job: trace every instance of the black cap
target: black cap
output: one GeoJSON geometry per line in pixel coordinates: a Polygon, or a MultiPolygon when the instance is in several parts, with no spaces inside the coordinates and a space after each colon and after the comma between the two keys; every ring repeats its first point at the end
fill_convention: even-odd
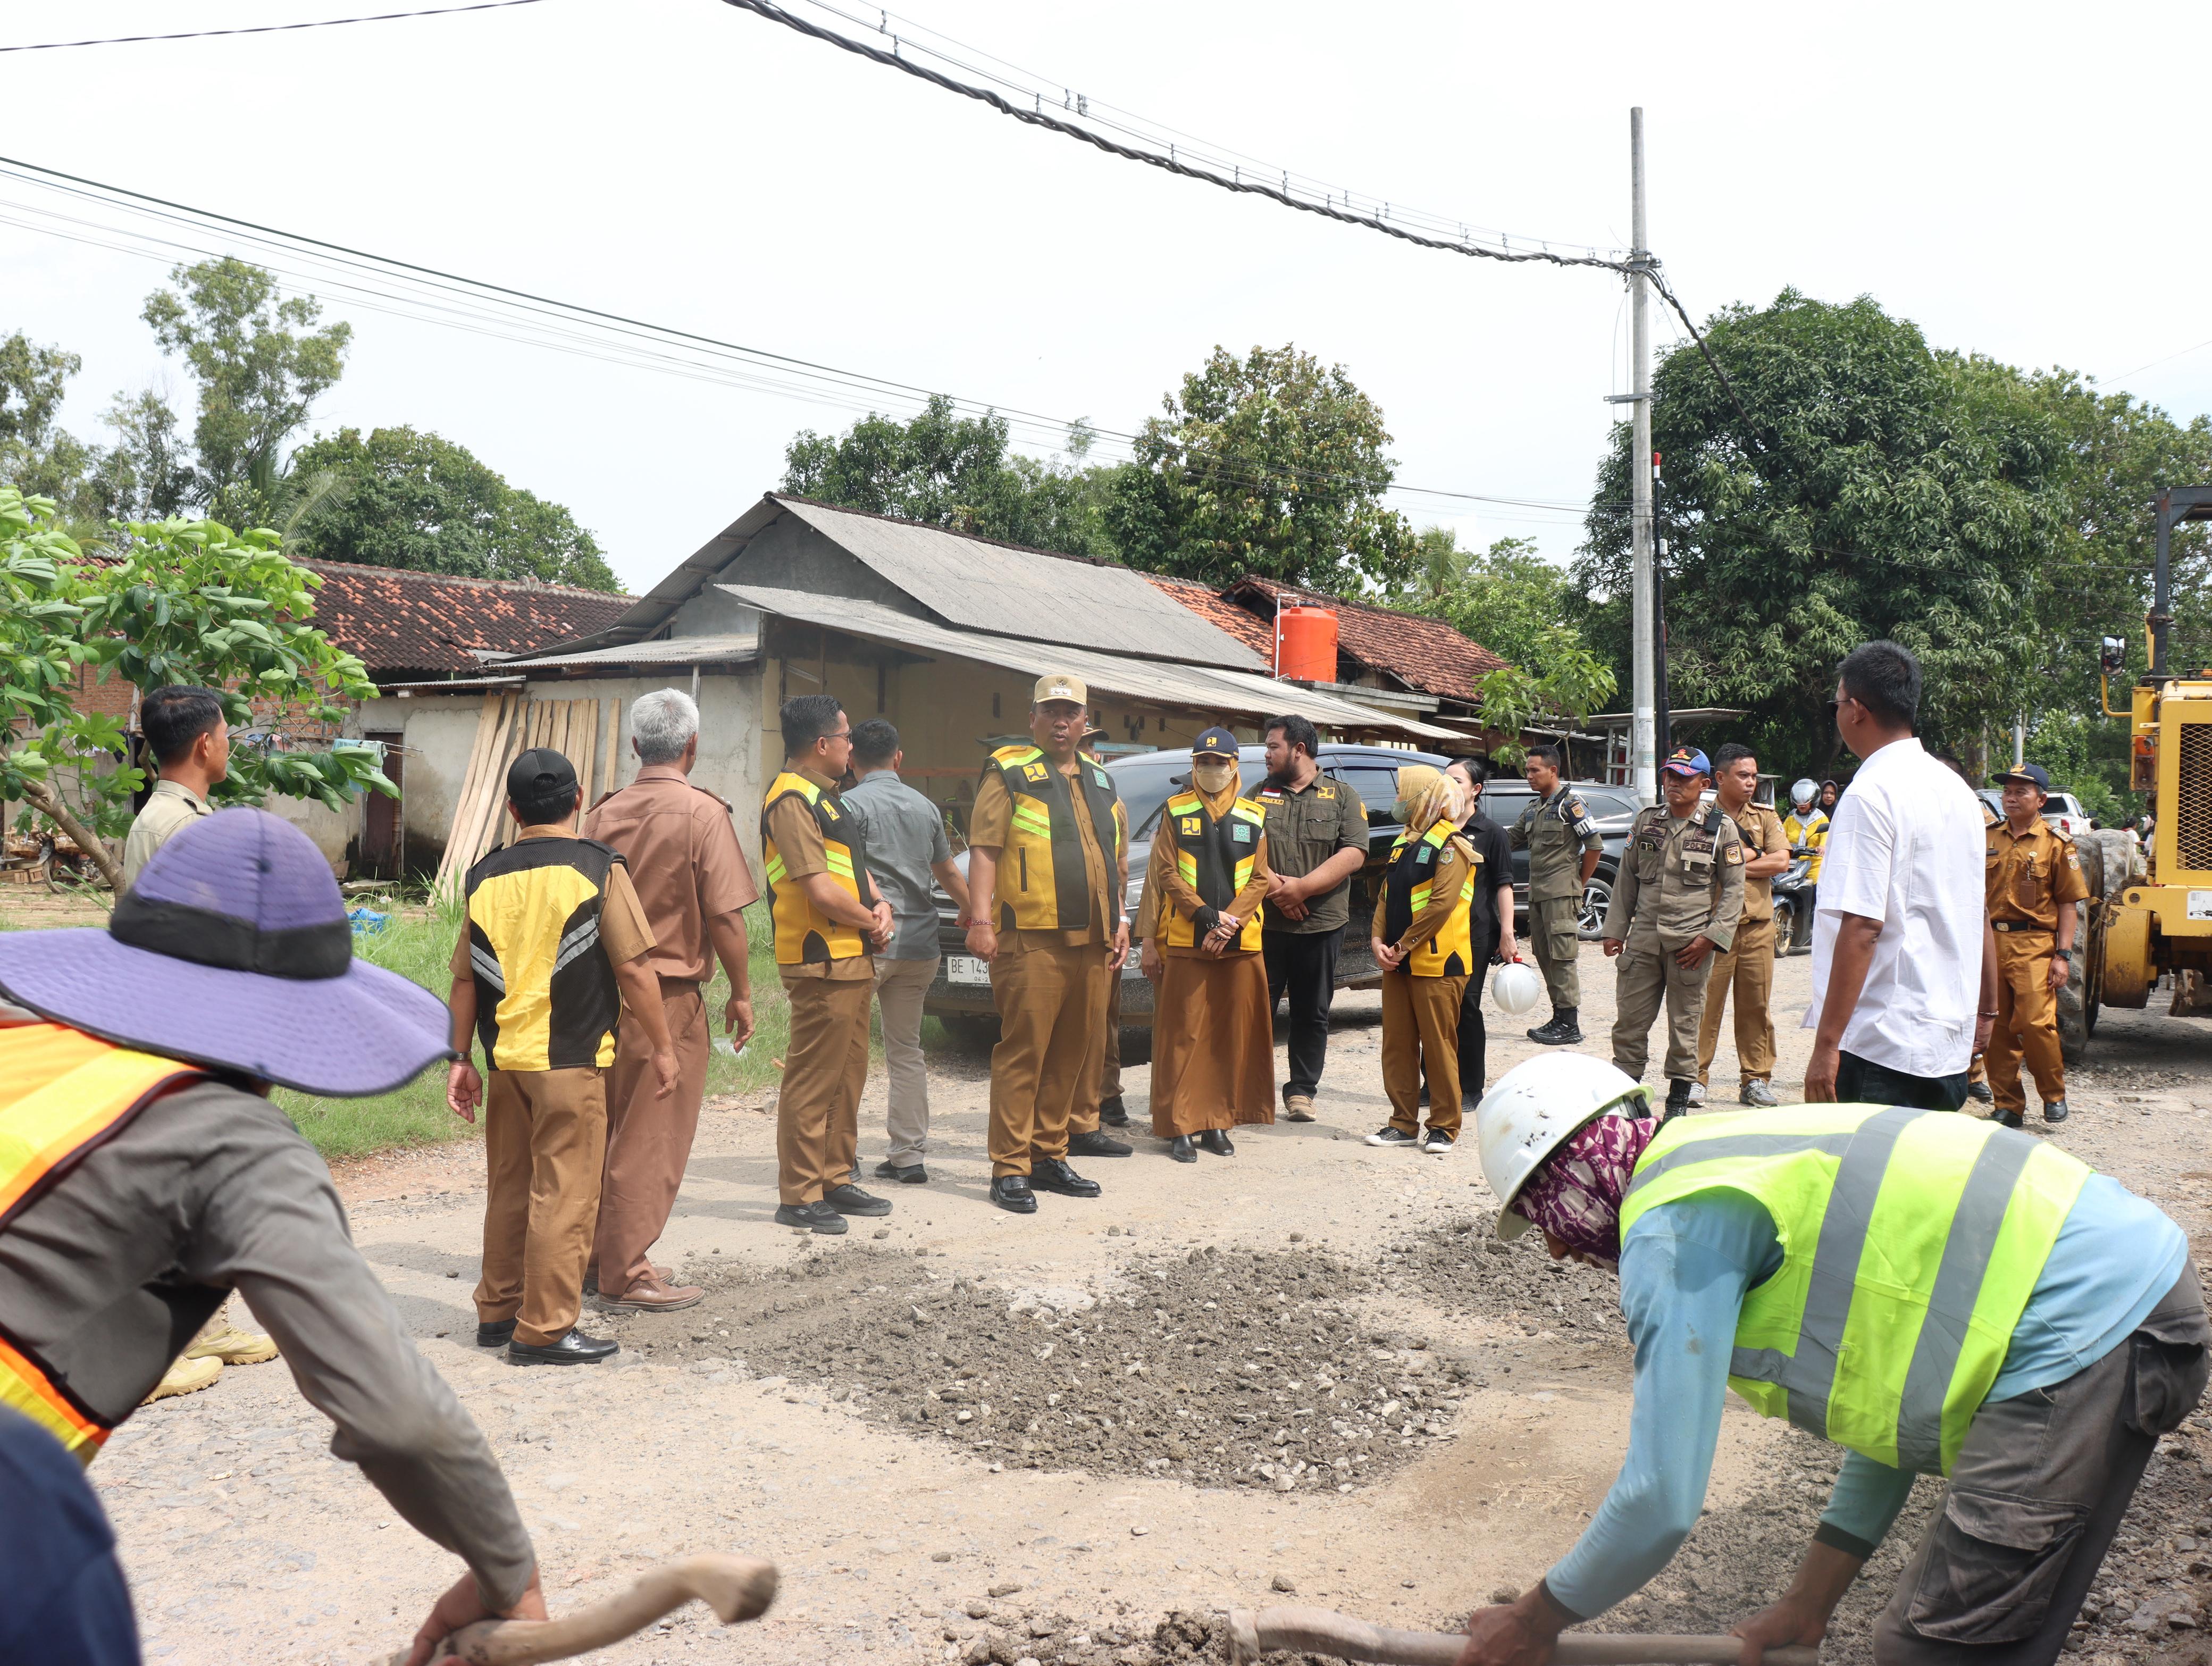
{"type": "Polygon", "coordinates": [[[506,780],[507,799],[517,803],[542,801],[547,796],[575,791],[579,782],[573,766],[566,757],[552,748],[538,747],[524,751],[509,767],[506,780]]]}
{"type": "Polygon", "coordinates": [[[2033,763],[2025,763],[2019,769],[1997,775],[1995,778],[2000,784],[2022,783],[2034,786],[2047,797],[2053,791],[2050,777],[2045,769],[2033,763]]]}
{"type": "Polygon", "coordinates": [[[1240,753],[1240,745],[1232,733],[1224,727],[1215,726],[1206,729],[1199,737],[1192,750],[1194,756],[1209,754],[1237,757],[1240,753]]]}

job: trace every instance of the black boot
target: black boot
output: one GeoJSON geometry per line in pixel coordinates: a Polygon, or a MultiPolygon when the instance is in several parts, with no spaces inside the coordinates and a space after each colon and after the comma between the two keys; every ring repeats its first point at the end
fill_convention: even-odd
{"type": "Polygon", "coordinates": [[[1529,1039],[1547,1045],[1577,1045],[1584,1039],[1577,1021],[1578,1008],[1555,1008],[1553,1018],[1548,1024],[1526,1031],[1529,1039]]]}
{"type": "Polygon", "coordinates": [[[1200,1134],[1197,1142],[1201,1148],[1212,1154],[1222,1156],[1234,1155],[1234,1146],[1224,1129],[1207,1129],[1200,1134]]]}
{"type": "Polygon", "coordinates": [[[1669,1079],[1668,1090],[1660,1122],[1662,1127],[1676,1116],[1686,1115],[1691,1108],[1690,1090],[1692,1085],[1689,1081],[1669,1079]]]}
{"type": "Polygon", "coordinates": [[[1191,1137],[1186,1134],[1174,1136],[1170,1144],[1169,1153],[1173,1160],[1184,1163],[1196,1163],[1195,1151],[1191,1137]]]}

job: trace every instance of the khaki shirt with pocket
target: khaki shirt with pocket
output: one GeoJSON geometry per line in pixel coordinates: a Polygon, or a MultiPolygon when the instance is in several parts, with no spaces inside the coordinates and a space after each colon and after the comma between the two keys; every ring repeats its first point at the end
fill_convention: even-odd
{"type": "Polygon", "coordinates": [[[1638,947],[1681,948],[1701,934],[1723,951],[1731,946],[1742,909],[1744,847],[1735,824],[1716,806],[1679,819],[1662,804],[1638,812],[1620,862],[1601,934],[1607,940],[1622,940],[1638,947]]]}
{"type": "Polygon", "coordinates": [[[2014,835],[2002,819],[1988,830],[1986,905],[1991,921],[2016,922],[2056,933],[2060,905],[2085,900],[2088,892],[2073,840],[2039,818],[2024,835],[2014,835]]]}
{"type": "MultiPolygon", "coordinates": [[[[1358,849],[1364,858],[1370,848],[1370,824],[1364,803],[1352,786],[1317,773],[1305,787],[1294,789],[1272,779],[1261,783],[1249,795],[1263,807],[1267,859],[1274,873],[1300,879],[1317,869],[1344,849],[1358,849]]],[[[1271,902],[1264,909],[1263,930],[1294,934],[1340,931],[1349,921],[1351,876],[1327,893],[1306,900],[1304,919],[1289,920],[1271,902]]]]}

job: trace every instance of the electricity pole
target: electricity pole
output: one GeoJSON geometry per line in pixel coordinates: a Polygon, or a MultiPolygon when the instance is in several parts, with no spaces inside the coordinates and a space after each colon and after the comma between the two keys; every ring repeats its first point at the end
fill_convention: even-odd
{"type": "Polygon", "coordinates": [[[1650,365],[1648,315],[1648,244],[1642,107],[1631,109],[1633,247],[1631,252],[1632,334],[1633,363],[1632,402],[1632,677],[1630,764],[1633,787],[1640,802],[1648,806],[1657,800],[1657,761],[1656,749],[1656,661],[1653,607],[1653,504],[1650,365]]]}

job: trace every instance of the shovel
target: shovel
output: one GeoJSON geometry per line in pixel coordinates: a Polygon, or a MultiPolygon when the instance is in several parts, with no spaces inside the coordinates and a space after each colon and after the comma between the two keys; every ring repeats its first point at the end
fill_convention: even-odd
{"type": "MultiPolygon", "coordinates": [[[[1266,1651],[1291,1651],[1395,1666],[1455,1666],[1467,1639],[1462,1636],[1383,1628],[1330,1610],[1300,1607],[1272,1607],[1257,1611],[1232,1610],[1229,1616],[1234,1666],[1252,1666],[1266,1651]]],[[[1553,1657],[1554,1666],[1735,1666],[1742,1640],[1730,1636],[1570,1633],[1557,1639],[1553,1657]]],[[[1800,1645],[1766,1649],[1761,1666],[1818,1666],[1818,1648],[1800,1645]]]]}
{"type": "MultiPolygon", "coordinates": [[[[695,1599],[707,1602],[724,1625],[755,1619],[769,1608],[777,1590],[778,1574],[773,1564],[738,1555],[713,1554],[687,1557],[647,1571],[628,1590],[562,1618],[540,1621],[500,1619],[475,1622],[444,1638],[430,1658],[434,1662],[459,1661],[469,1666],[524,1666],[568,1657],[617,1643],[695,1599]]],[[[404,1666],[407,1650],[392,1655],[386,1666],[404,1666]]]]}

